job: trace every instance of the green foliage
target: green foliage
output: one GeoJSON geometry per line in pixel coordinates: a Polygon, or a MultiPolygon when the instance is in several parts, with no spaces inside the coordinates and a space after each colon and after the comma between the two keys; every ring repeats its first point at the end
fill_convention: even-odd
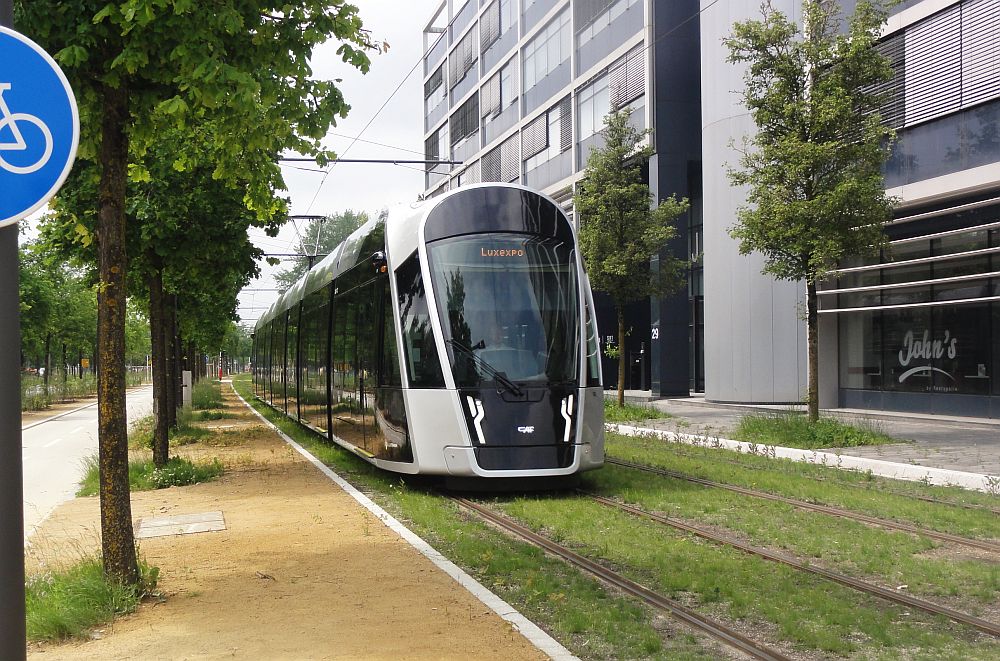
{"type": "Polygon", "coordinates": [[[604,411],[605,421],[611,423],[622,423],[655,419],[661,419],[673,417],[671,415],[651,405],[643,405],[626,402],[623,406],[620,406],[614,401],[605,397],[604,404],[604,411]]]}
{"type": "Polygon", "coordinates": [[[667,255],[661,256],[657,270],[650,269],[650,260],[661,252],[676,234],[673,221],[688,210],[688,202],[671,197],[662,200],[654,208],[649,185],[642,179],[642,167],[652,154],[652,148],[643,141],[649,131],[639,131],[629,123],[628,108],[609,114],[605,119],[605,147],[591,151],[584,177],[580,182],[574,202],[580,218],[579,244],[593,289],[609,294],[616,307],[652,296],[662,295],[678,288],[682,283],[684,261],[667,255]]]}
{"type": "Polygon", "coordinates": [[[27,639],[31,641],[51,641],[74,637],[83,637],[89,629],[111,621],[114,617],[133,612],[144,595],[152,592],[158,579],[158,569],[140,561],[139,565],[142,579],[138,586],[123,585],[105,576],[99,556],[86,556],[69,568],[30,575],[25,584],[27,639]]]}
{"type": "MultiPolygon", "coordinates": [[[[214,479],[223,473],[224,467],[218,459],[207,462],[194,463],[187,459],[179,457],[171,457],[163,468],[156,468],[151,459],[129,461],[129,486],[131,491],[142,491],[166,488],[174,486],[185,486],[214,479]]],[[[99,491],[99,467],[96,457],[92,457],[85,461],[85,474],[76,495],[81,497],[96,496],[99,491]]]]}
{"type": "Polygon", "coordinates": [[[26,360],[39,367],[45,365],[45,352],[48,347],[54,367],[61,361],[62,344],[66,345],[68,354],[75,358],[78,350],[90,357],[95,342],[97,321],[96,298],[90,275],[56,255],[48,254],[45,245],[37,240],[23,245],[19,251],[20,281],[19,286],[22,339],[22,354],[26,360]]]}
{"type": "Polygon", "coordinates": [[[820,418],[814,422],[796,412],[780,415],[748,415],[741,418],[734,435],[737,440],[769,445],[807,449],[836,448],[886,444],[898,441],[882,431],[881,427],[877,422],[864,420],[856,424],[848,424],[832,418],[820,418]]]}
{"type": "MultiPolygon", "coordinates": [[[[295,252],[307,255],[329,255],[335,247],[368,220],[368,213],[348,210],[322,218],[312,219],[300,233],[300,239],[295,248],[295,252]]],[[[308,271],[309,258],[297,257],[292,259],[292,266],[276,273],[274,279],[279,289],[286,290],[308,271]]]]}
{"type": "Polygon", "coordinates": [[[730,50],[729,62],[746,65],[743,100],[758,128],[756,135],[746,139],[739,169],[729,172],[733,185],[749,187],[748,204],[740,209],[731,234],[739,240],[741,253],[761,252],[766,260],[765,271],[781,279],[819,281],[846,256],[874,254],[885,244],[883,225],[890,219],[894,200],[886,195],[881,170],[889,152],[893,131],[885,127],[878,112],[883,97],[872,90],[892,77],[891,65],[875,48],[885,17],[884,9],[864,0],[858,3],[846,33],[838,32],[839,6],[828,0],[805,0],[803,38],[797,25],[768,4],[763,7],[763,20],[737,23],[725,43],[730,50]]]}

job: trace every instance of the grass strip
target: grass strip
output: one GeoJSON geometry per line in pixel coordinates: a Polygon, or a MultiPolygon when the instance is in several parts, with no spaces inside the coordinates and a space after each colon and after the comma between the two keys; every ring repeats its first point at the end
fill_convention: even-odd
{"type": "Polygon", "coordinates": [[[795,412],[777,414],[757,414],[742,416],[733,434],[735,440],[768,445],[805,449],[838,448],[888,444],[901,442],[884,432],[878,421],[862,420],[855,423],[848,423],[832,418],[823,417],[812,423],[805,415],[795,412]]]}
{"type": "Polygon", "coordinates": [[[672,415],[653,406],[628,402],[622,406],[618,406],[617,401],[605,397],[604,404],[605,421],[612,423],[625,423],[657,419],[665,419],[672,418],[672,415]]]}
{"type": "Polygon", "coordinates": [[[28,577],[25,584],[27,637],[31,641],[52,641],[75,637],[83,637],[90,629],[110,621],[117,616],[133,612],[143,597],[154,589],[158,578],[158,569],[151,567],[140,559],[141,582],[138,587],[126,586],[108,578],[104,573],[100,558],[96,555],[85,557],[69,568],[34,574],[28,577]]]}
{"type": "Polygon", "coordinates": [[[586,478],[589,489],[604,496],[621,498],[646,510],[738,532],[740,538],[754,545],[791,552],[797,557],[849,575],[893,587],[906,584],[909,593],[938,597],[960,602],[959,609],[978,614],[1000,594],[1000,572],[994,563],[959,552],[936,555],[930,552],[942,546],[937,542],[905,533],[885,530],[850,520],[797,509],[790,505],[758,499],[711,487],[695,487],[689,482],[610,465],[586,478]]]}
{"type": "MultiPolygon", "coordinates": [[[[606,445],[609,456],[669,469],[712,480],[761,490],[807,501],[825,504],[967,537],[1000,540],[1000,517],[990,510],[971,510],[917,500],[895,492],[896,488],[908,488],[916,494],[932,495],[941,488],[884,479],[880,483],[893,485],[891,491],[855,489],[840,483],[844,480],[855,482],[870,479],[866,474],[790,460],[747,455],[720,448],[701,448],[667,441],[654,437],[631,437],[609,432],[606,436],[606,445]],[[823,482],[811,478],[823,477],[823,482]]],[[[1000,505],[1000,498],[986,494],[974,494],[977,503],[1000,505]]]]}
{"type": "Polygon", "coordinates": [[[626,575],[669,596],[725,618],[741,622],[743,626],[787,642],[803,652],[870,657],[878,655],[907,656],[918,650],[921,656],[940,658],[957,652],[959,658],[980,659],[996,658],[1000,645],[977,632],[919,613],[914,613],[825,580],[730,549],[713,546],[585,499],[557,496],[498,498],[496,506],[528,525],[592,558],[600,558],[626,575]]]}
{"type": "MultiPolygon", "coordinates": [[[[129,485],[131,491],[141,491],[159,489],[175,486],[185,486],[214,479],[223,473],[224,467],[218,459],[207,462],[194,463],[187,459],[179,457],[171,457],[163,468],[157,468],[150,459],[129,460],[129,485]]],[[[85,463],[85,474],[76,496],[94,496],[99,493],[100,477],[97,457],[89,457],[85,463]]]]}

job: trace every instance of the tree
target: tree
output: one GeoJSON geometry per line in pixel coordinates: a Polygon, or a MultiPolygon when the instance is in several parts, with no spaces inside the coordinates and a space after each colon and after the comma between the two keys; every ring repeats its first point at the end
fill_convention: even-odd
{"type": "Polygon", "coordinates": [[[844,34],[839,33],[840,9],[834,0],[804,0],[802,30],[769,4],[762,5],[763,20],[737,23],[726,42],[730,63],[745,64],[743,101],[757,125],[757,134],[745,140],[739,169],[729,171],[733,185],[748,187],[747,205],[740,208],[731,235],[739,241],[741,255],[759,251],[765,258],[764,272],[783,280],[805,281],[807,297],[808,379],[808,414],[811,421],[818,420],[818,343],[817,286],[845,256],[877,254],[886,242],[883,226],[891,217],[894,200],[885,194],[882,170],[894,132],[883,125],[878,110],[883,100],[876,87],[892,78],[890,62],[875,49],[886,14],[866,0],[859,1],[844,34]]]}
{"type": "MultiPolygon", "coordinates": [[[[328,158],[319,141],[348,107],[334,81],[315,80],[309,61],[315,47],[332,36],[341,41],[338,53],[346,64],[368,71],[366,50],[373,47],[354,7],[341,0],[268,1],[222,0],[207,5],[185,0],[81,0],[70,3],[59,0],[35,0],[16,3],[17,24],[57,57],[76,92],[82,121],[79,157],[99,165],[95,240],[98,247],[99,450],[102,551],[105,573],[130,586],[139,582],[129,503],[124,373],[126,276],[126,227],[127,181],[148,179],[148,172],[130,161],[130,155],[141,155],[165,127],[211,123],[213,176],[242,186],[247,207],[263,218],[285,214],[285,205],[272,192],[284,188],[275,156],[287,149],[328,158]]],[[[179,171],[192,166],[181,156],[174,163],[179,171]]]]}
{"type": "MultiPolygon", "coordinates": [[[[312,219],[302,233],[296,247],[296,252],[303,255],[327,255],[355,230],[369,220],[366,212],[359,212],[348,210],[322,218],[312,219]]],[[[283,292],[292,286],[309,269],[310,261],[308,257],[295,257],[290,267],[275,274],[275,282],[283,292]]]]}
{"type": "Polygon", "coordinates": [[[591,151],[584,177],[579,183],[574,202],[581,221],[579,236],[580,247],[593,289],[606,293],[616,307],[618,326],[618,406],[624,406],[625,357],[623,351],[625,332],[624,308],[628,303],[675,291],[683,282],[684,261],[671,256],[660,257],[658,269],[651,269],[650,261],[677,233],[673,221],[688,209],[688,201],[671,196],[655,204],[648,185],[642,178],[642,167],[653,153],[652,147],[643,143],[650,130],[639,131],[629,123],[630,111],[626,108],[614,111],[605,117],[605,147],[591,151]]]}

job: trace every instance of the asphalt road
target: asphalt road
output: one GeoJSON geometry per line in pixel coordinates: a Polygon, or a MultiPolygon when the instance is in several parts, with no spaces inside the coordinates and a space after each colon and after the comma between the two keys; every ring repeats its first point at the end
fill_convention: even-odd
{"type": "MultiPolygon", "coordinates": [[[[24,497],[25,541],[27,542],[32,532],[60,503],[73,498],[83,475],[85,458],[96,456],[98,450],[97,405],[93,404],[76,411],[31,425],[22,430],[22,442],[24,497]]],[[[152,387],[148,386],[127,392],[127,412],[129,421],[149,414],[152,409],[152,387]]]]}

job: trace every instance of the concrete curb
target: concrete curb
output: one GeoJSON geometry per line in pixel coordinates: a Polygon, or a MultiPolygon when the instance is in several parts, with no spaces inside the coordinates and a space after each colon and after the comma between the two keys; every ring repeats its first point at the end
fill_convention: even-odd
{"type": "Polygon", "coordinates": [[[942,486],[957,486],[968,489],[995,494],[1000,488],[1000,477],[961,471],[928,467],[819,451],[755,444],[708,436],[701,436],[627,425],[607,424],[606,429],[628,436],[653,436],[670,441],[705,447],[723,448],[749,454],[790,459],[803,462],[859,471],[870,471],[876,475],[910,481],[919,481],[942,486]]]}
{"type": "Polygon", "coordinates": [[[543,630],[444,556],[425,541],[341,477],[258,412],[233,388],[234,394],[262,421],[277,432],[279,436],[326,476],[419,552],[512,626],[538,649],[556,661],[580,661],[573,654],[543,630]]]}

